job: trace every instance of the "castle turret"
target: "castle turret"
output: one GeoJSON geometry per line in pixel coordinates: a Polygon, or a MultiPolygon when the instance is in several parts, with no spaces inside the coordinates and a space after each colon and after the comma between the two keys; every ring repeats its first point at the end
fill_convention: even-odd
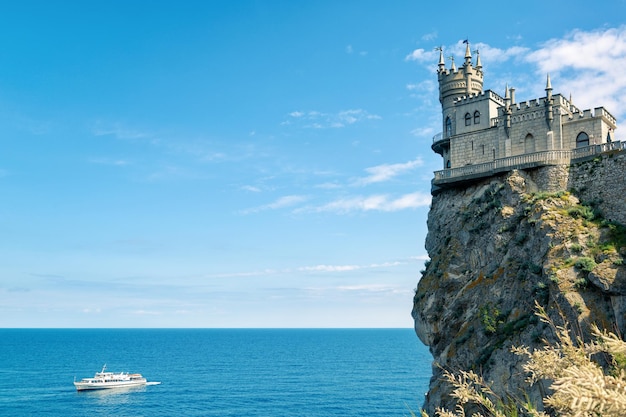
{"type": "Polygon", "coordinates": [[[449,70],[445,68],[445,64],[443,60],[443,52],[440,47],[440,57],[438,71],[439,91],[443,117],[444,135],[448,136],[453,133],[451,129],[445,127],[447,118],[454,119],[453,108],[455,100],[465,97],[479,94],[483,92],[483,78],[482,65],[478,56],[477,67],[473,67],[472,62],[472,57],[469,42],[465,41],[466,45],[465,58],[463,65],[457,69],[454,63],[454,57],[451,57],[452,61],[451,67],[449,70]]]}

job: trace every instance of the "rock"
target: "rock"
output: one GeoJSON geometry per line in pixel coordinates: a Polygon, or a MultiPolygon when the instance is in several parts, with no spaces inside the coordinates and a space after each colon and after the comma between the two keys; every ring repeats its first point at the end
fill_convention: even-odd
{"type": "MultiPolygon", "coordinates": [[[[594,251],[612,237],[596,222],[578,216],[584,208],[575,194],[561,191],[556,187],[536,183],[532,178],[547,178],[551,175],[540,170],[556,171],[554,167],[537,168],[531,172],[515,171],[462,187],[446,189],[434,195],[429,213],[426,246],[430,260],[418,284],[412,312],[416,334],[429,348],[434,360],[433,374],[424,408],[431,416],[438,406],[454,411],[455,401],[450,395],[451,387],[440,378],[442,370],[475,370],[493,383],[494,392],[501,395],[527,396],[540,408],[544,393],[539,385],[529,387],[522,366],[524,360],[511,352],[511,346],[540,347],[543,340],[553,340],[553,332],[535,317],[535,303],[543,305],[558,324],[562,314],[576,327],[586,332],[592,322],[626,335],[626,269],[620,265],[623,254],[616,252],[589,271],[581,270],[581,258],[593,259],[594,251]]],[[[625,213],[613,213],[613,218],[626,218],[625,213]]]]}
{"type": "Polygon", "coordinates": [[[589,273],[588,278],[590,282],[604,292],[613,295],[626,295],[626,267],[616,265],[611,262],[603,262],[598,265],[589,273]]]}

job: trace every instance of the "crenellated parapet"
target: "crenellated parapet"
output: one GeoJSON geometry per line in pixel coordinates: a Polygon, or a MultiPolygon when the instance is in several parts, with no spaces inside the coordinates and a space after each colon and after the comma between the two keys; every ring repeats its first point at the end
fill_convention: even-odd
{"type": "Polygon", "coordinates": [[[475,101],[480,100],[484,100],[485,98],[493,100],[504,106],[505,102],[503,98],[491,90],[483,91],[478,93],[467,95],[462,96],[455,99],[455,104],[470,104],[475,101]]]}

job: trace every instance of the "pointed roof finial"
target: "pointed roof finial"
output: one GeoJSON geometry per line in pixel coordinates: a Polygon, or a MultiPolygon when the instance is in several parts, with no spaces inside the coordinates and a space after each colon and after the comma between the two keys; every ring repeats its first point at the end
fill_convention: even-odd
{"type": "Polygon", "coordinates": [[[546,91],[548,90],[552,90],[551,82],[549,72],[547,75],[546,89],[545,87],[546,91]]]}
{"type": "Polygon", "coordinates": [[[471,65],[471,55],[470,44],[468,39],[466,39],[462,42],[465,44],[466,44],[465,61],[465,65],[471,65]]]}
{"type": "Polygon", "coordinates": [[[506,83],[505,88],[505,99],[510,99],[510,93],[508,85],[508,83],[506,83]]]}
{"type": "Polygon", "coordinates": [[[455,72],[456,70],[456,68],[454,60],[454,56],[450,56],[449,58],[451,61],[451,68],[450,68],[452,72],[455,72]]]}
{"type": "Polygon", "coordinates": [[[442,70],[445,68],[445,62],[443,52],[443,46],[438,46],[440,47],[436,47],[435,50],[438,50],[440,54],[439,55],[439,61],[438,65],[441,71],[442,70]]]}
{"type": "Polygon", "coordinates": [[[477,56],[476,63],[476,67],[477,69],[481,69],[482,67],[481,59],[480,58],[479,50],[478,48],[473,52],[475,52],[477,56]]]}

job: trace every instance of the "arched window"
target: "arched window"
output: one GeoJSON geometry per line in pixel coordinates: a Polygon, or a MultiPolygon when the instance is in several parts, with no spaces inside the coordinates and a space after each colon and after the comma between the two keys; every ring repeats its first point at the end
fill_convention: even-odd
{"type": "Polygon", "coordinates": [[[525,153],[532,153],[536,151],[535,147],[535,143],[533,135],[529,133],[529,134],[526,135],[524,142],[525,149],[525,153]]]}
{"type": "Polygon", "coordinates": [[[472,115],[471,117],[470,113],[466,113],[465,116],[465,126],[469,126],[471,125],[471,121],[472,115]]]}
{"type": "Polygon", "coordinates": [[[576,140],[576,147],[578,148],[582,147],[589,146],[589,136],[584,132],[580,132],[577,137],[576,140]]]}
{"type": "Polygon", "coordinates": [[[477,110],[476,110],[473,117],[474,119],[474,124],[479,124],[480,122],[480,112],[477,110]]]}
{"type": "Polygon", "coordinates": [[[445,125],[445,129],[446,137],[450,137],[452,134],[452,122],[450,117],[449,116],[446,118],[445,125]]]}

